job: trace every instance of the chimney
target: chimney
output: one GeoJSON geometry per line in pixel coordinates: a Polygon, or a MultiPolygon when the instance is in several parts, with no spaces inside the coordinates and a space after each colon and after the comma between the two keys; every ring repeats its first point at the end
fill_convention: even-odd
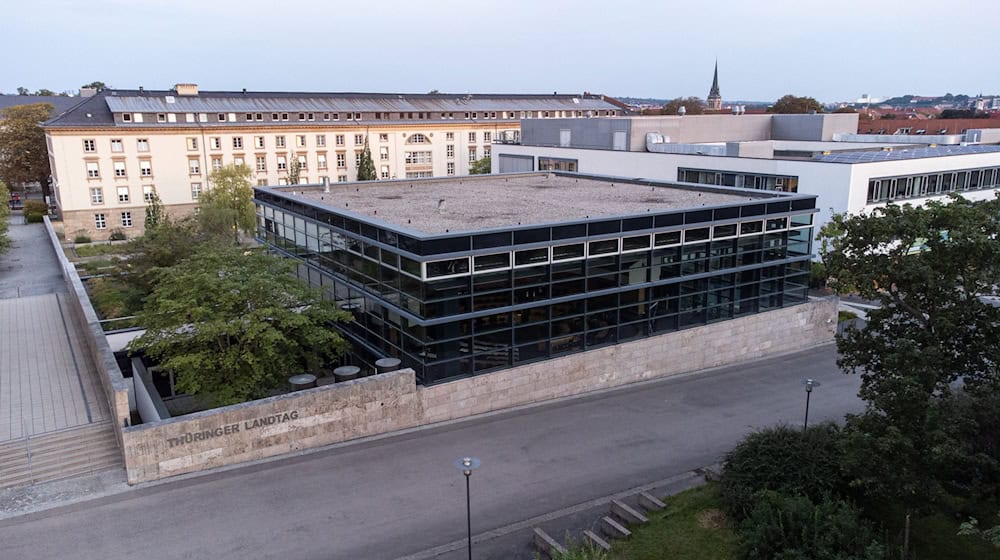
{"type": "Polygon", "coordinates": [[[194,96],[198,95],[198,88],[197,84],[189,83],[179,83],[175,85],[175,91],[178,96],[194,96]]]}
{"type": "Polygon", "coordinates": [[[99,91],[95,88],[80,88],[79,93],[81,97],[91,97],[95,96],[99,91]]]}
{"type": "Polygon", "coordinates": [[[323,182],[322,182],[324,189],[324,193],[330,193],[330,181],[328,176],[324,176],[323,178],[323,182]]]}

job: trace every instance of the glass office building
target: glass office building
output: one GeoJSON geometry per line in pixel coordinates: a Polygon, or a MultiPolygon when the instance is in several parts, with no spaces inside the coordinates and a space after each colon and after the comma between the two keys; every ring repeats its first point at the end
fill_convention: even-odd
{"type": "Polygon", "coordinates": [[[259,238],[276,252],[299,261],[298,274],[354,315],[354,321],[341,327],[357,358],[368,363],[380,357],[398,357],[426,385],[806,302],[816,196],[733,188],[681,186],[658,182],[554,173],[526,174],[314,186],[256,187],[259,238]]]}

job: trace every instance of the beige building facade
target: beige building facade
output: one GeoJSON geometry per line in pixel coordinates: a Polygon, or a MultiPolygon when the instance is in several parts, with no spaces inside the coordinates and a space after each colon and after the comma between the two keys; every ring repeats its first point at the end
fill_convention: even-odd
{"type": "Polygon", "coordinates": [[[67,238],[83,235],[102,240],[120,229],[128,238],[142,234],[146,207],[155,191],[171,216],[193,213],[201,193],[211,188],[209,177],[214,170],[233,163],[249,168],[254,185],[288,185],[293,166],[299,164],[298,184],[356,181],[361,152],[367,139],[379,180],[466,175],[475,162],[492,154],[493,143],[518,140],[521,119],[608,117],[622,115],[622,109],[597,95],[501,95],[200,92],[194,84],[179,84],[170,91],[105,90],[83,101],[45,124],[55,195],[67,238]]]}

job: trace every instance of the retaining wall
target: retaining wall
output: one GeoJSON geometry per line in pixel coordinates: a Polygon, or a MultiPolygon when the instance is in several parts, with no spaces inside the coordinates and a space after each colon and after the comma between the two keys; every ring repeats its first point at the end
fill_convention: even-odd
{"type": "Polygon", "coordinates": [[[124,429],[124,451],[129,480],[131,484],[253,460],[407,428],[712,367],[720,366],[800,349],[831,341],[836,328],[837,299],[829,298],[791,307],[580,353],[428,387],[417,386],[413,370],[402,370],[132,427],[124,429]]]}
{"type": "Polygon", "coordinates": [[[127,385],[113,353],[105,336],[101,325],[84,286],[74,266],[66,257],[49,217],[45,215],[44,224],[51,243],[59,262],[63,277],[69,293],[68,302],[72,317],[83,336],[81,337],[88,353],[97,370],[98,376],[112,415],[117,440],[120,448],[123,444],[122,429],[130,423],[130,416],[127,385]]]}

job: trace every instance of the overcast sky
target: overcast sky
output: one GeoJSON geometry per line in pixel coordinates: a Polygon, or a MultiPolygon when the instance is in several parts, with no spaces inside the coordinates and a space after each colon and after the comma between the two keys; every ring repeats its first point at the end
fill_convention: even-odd
{"type": "Polygon", "coordinates": [[[707,1],[551,0],[5,0],[0,20],[5,52],[0,68],[0,91],[11,93],[17,88],[67,90],[98,79],[118,88],[168,88],[178,82],[195,82],[203,89],[223,90],[421,92],[596,92],[619,96],[655,97],[708,96],[713,63],[718,57],[721,90],[724,100],[773,100],[789,92],[829,101],[854,99],[865,93],[878,97],[915,93],[920,95],[1000,93],[999,0],[827,0],[711,0],[707,1]]]}

